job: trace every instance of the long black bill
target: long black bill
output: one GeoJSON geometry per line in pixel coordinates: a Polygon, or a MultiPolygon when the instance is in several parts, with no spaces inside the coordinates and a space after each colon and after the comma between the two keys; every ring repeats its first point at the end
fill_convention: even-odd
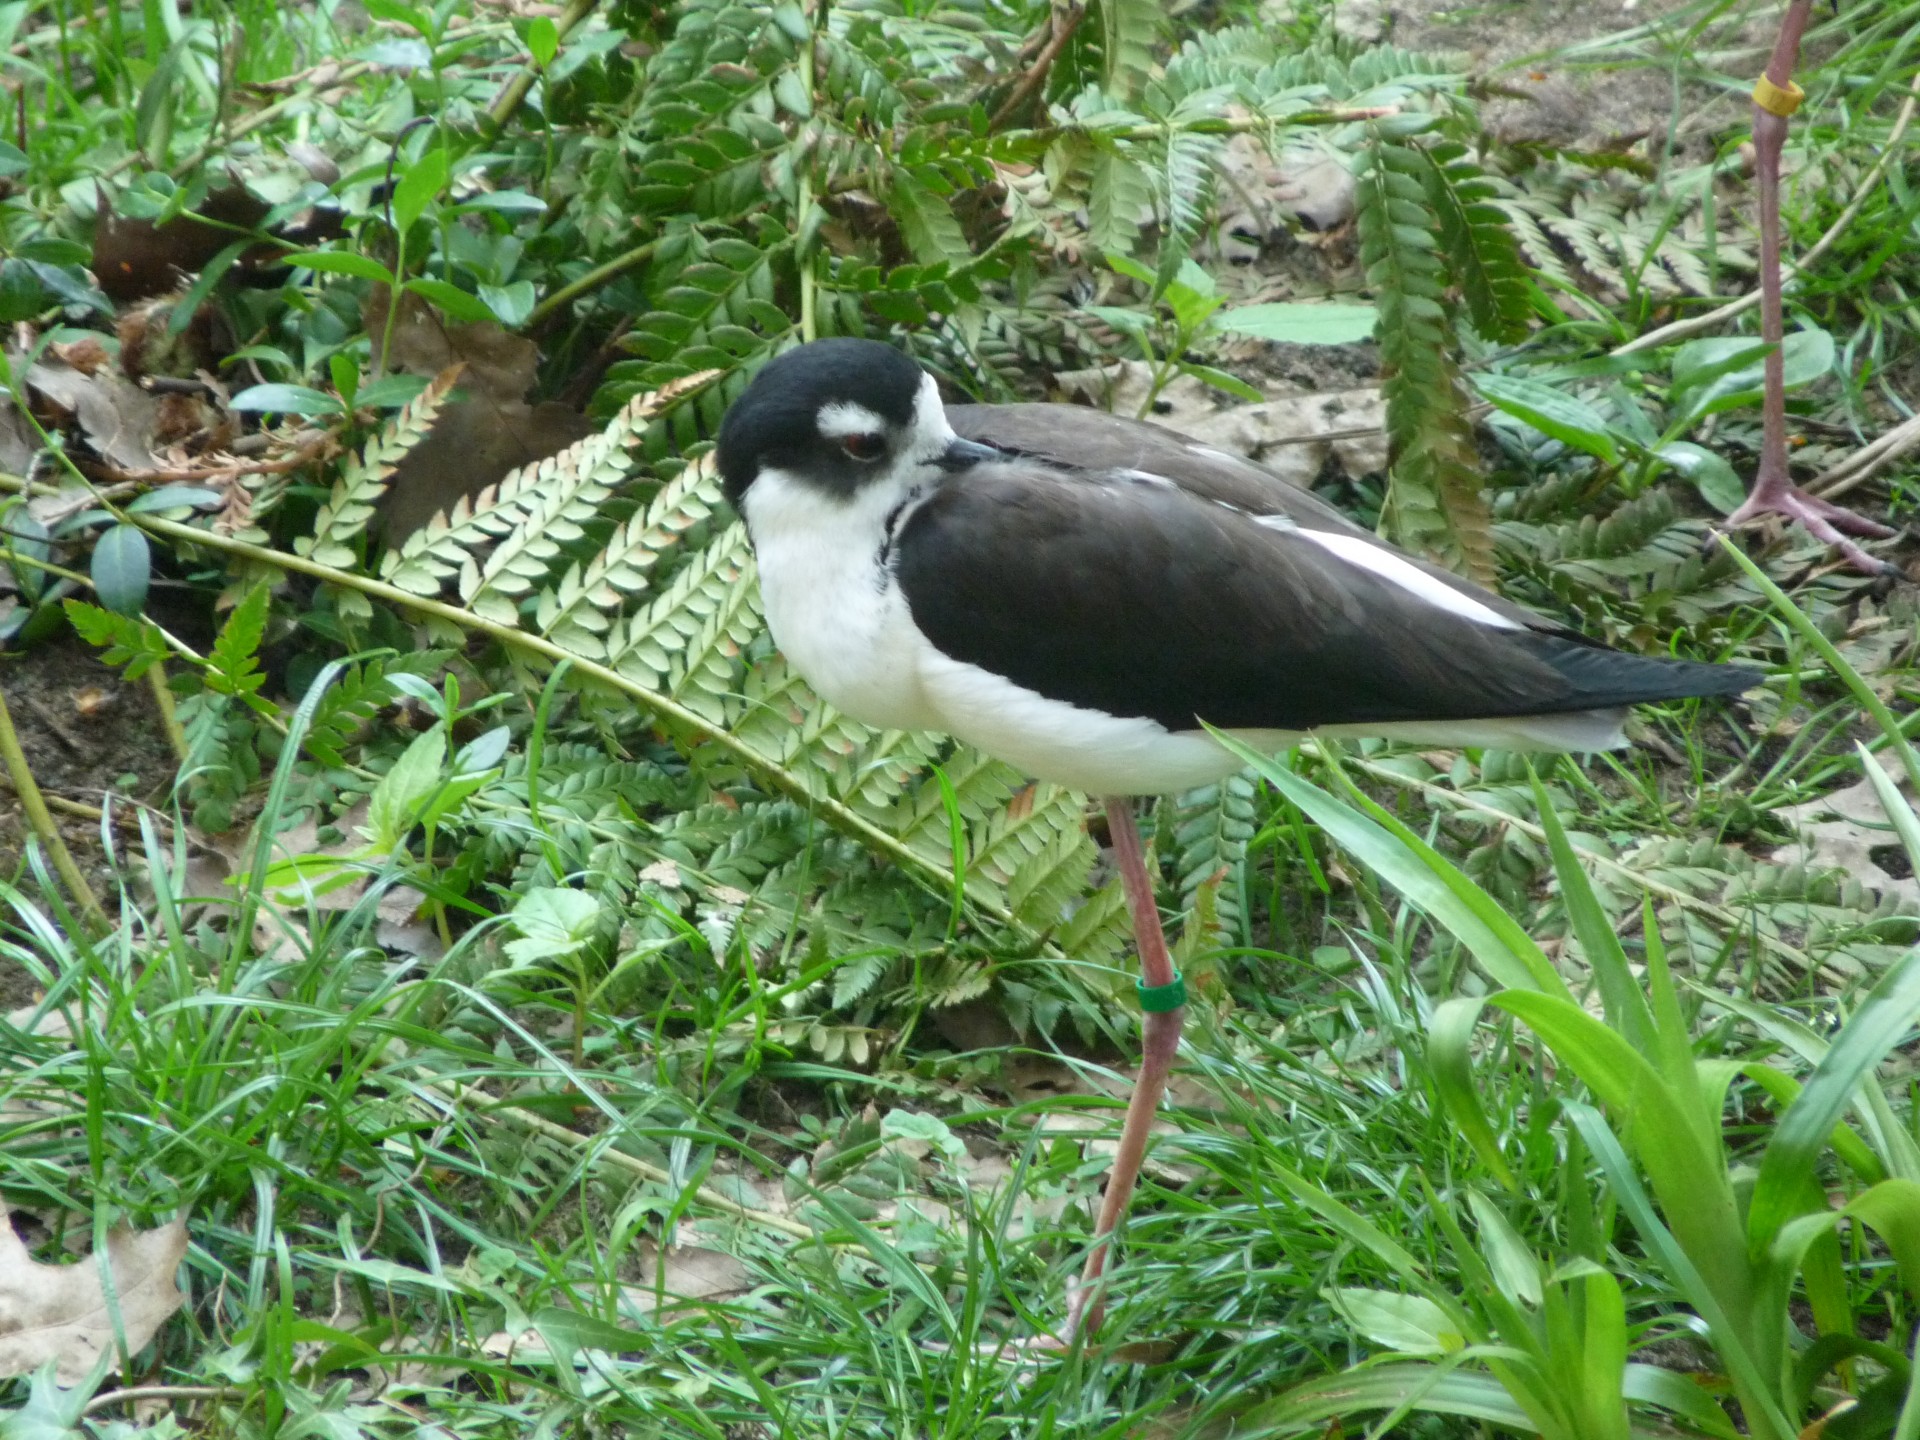
{"type": "Polygon", "coordinates": [[[950,471],[955,471],[977,464],[1003,460],[1007,458],[1002,452],[990,446],[956,437],[935,462],[940,468],[950,471]]]}

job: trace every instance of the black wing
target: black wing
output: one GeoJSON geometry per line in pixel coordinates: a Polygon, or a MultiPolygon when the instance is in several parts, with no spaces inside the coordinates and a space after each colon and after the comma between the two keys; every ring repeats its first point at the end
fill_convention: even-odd
{"type": "MultiPolygon", "coordinates": [[[[1300,529],[1331,529],[1309,511],[1263,525],[1248,507],[1204,497],[1165,478],[1145,455],[1121,472],[1071,471],[1018,459],[974,466],[949,479],[903,521],[891,560],[916,624],[940,650],[1047,696],[1122,716],[1147,716],[1177,730],[1203,719],[1222,727],[1303,730],[1326,724],[1481,719],[1601,709],[1679,696],[1738,693],[1759,679],[1752,671],[1618,653],[1554,630],[1533,616],[1508,628],[1466,618],[1323,547],[1300,529]]],[[[1510,618],[1527,614],[1449,576],[1450,587],[1510,618]]],[[[1343,520],[1337,533],[1365,535],[1343,520]]]]}

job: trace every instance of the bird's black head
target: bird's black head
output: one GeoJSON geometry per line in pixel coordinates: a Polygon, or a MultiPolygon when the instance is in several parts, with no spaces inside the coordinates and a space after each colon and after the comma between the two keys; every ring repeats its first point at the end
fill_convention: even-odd
{"type": "Polygon", "coordinates": [[[929,447],[936,455],[952,437],[931,379],[907,356],[886,344],[862,339],[835,338],[815,341],[785,352],[763,367],[726,415],[718,440],[717,460],[727,498],[736,506],[762,469],[778,468],[827,490],[847,495],[891,471],[896,462],[929,447]]]}

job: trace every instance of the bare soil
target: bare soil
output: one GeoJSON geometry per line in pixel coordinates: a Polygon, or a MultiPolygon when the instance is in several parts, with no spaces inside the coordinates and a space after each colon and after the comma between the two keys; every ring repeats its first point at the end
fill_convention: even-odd
{"type": "MultiPolygon", "coordinates": [[[[47,797],[99,809],[108,795],[163,805],[177,768],[146,681],[128,684],[117,671],[99,661],[91,647],[69,633],[21,653],[0,657],[0,687],[35,781],[47,797]]],[[[110,905],[117,881],[103,849],[99,821],[56,811],[55,818],[66,842],[104,902],[110,905]]],[[[0,780],[0,876],[37,899],[37,888],[24,862],[29,828],[12,788],[0,780]]],[[[0,957],[0,1010],[10,1009],[33,997],[32,980],[18,965],[0,957]]]]}

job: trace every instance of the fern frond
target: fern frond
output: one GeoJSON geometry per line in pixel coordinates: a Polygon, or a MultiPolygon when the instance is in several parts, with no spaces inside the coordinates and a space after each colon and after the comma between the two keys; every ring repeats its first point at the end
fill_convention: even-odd
{"type": "Polygon", "coordinates": [[[1357,218],[1362,260],[1379,309],[1375,335],[1381,348],[1387,427],[1394,452],[1385,521],[1398,543],[1431,556],[1484,584],[1494,582],[1494,546],[1490,515],[1482,489],[1473,434],[1466,420],[1469,397],[1452,357],[1442,265],[1424,178],[1433,166],[1421,153],[1374,126],[1370,145],[1357,172],[1357,218]]]}
{"type": "Polygon", "coordinates": [[[295,552],[334,568],[349,569],[357,562],[353,544],[363,533],[395,468],[408,452],[425,440],[463,367],[455,364],[434,377],[356,456],[348,460],[314,521],[312,534],[294,539],[295,552]]]}
{"type": "Polygon", "coordinates": [[[1446,142],[1415,152],[1428,162],[1422,177],[1425,190],[1438,222],[1438,235],[1476,331],[1489,339],[1512,344],[1525,336],[1531,311],[1529,282],[1516,243],[1500,209],[1492,203],[1496,187],[1470,159],[1466,147],[1455,142],[1446,142]]]}

